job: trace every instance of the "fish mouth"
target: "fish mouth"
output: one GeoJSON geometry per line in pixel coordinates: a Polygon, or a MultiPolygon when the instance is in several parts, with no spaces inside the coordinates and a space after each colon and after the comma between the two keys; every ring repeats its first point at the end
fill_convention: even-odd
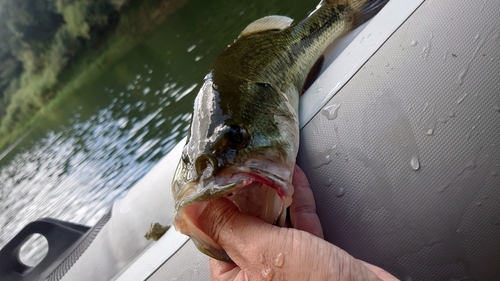
{"type": "Polygon", "coordinates": [[[225,197],[238,207],[241,212],[257,217],[266,222],[274,225],[283,226],[286,219],[286,208],[290,206],[292,200],[293,188],[292,184],[281,177],[291,178],[290,173],[284,169],[269,168],[269,165],[265,165],[268,169],[257,168],[249,166],[229,167],[223,170],[220,174],[209,180],[201,183],[188,183],[184,187],[183,197],[176,207],[177,211],[174,220],[174,225],[177,230],[191,237],[198,249],[202,252],[216,259],[224,261],[232,261],[223,249],[201,230],[198,218],[210,201],[218,198],[225,197]],[[275,172],[279,171],[280,177],[268,170],[275,172]],[[199,187],[202,183],[204,188],[199,187]]]}

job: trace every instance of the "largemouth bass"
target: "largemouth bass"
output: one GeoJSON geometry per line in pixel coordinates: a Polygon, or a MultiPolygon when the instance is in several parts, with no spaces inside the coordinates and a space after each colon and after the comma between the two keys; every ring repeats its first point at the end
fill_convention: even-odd
{"type": "Polygon", "coordinates": [[[299,144],[299,133],[298,114],[299,94],[309,71],[326,47],[335,39],[375,15],[389,0],[323,0],[307,18],[295,24],[291,18],[280,16],[270,16],[257,20],[244,29],[235,42],[215,58],[195,100],[190,132],[174,177],[172,188],[176,211],[174,223],[176,229],[192,238],[197,247],[206,254],[220,260],[231,261],[223,249],[199,229],[197,219],[209,200],[225,196],[243,212],[257,217],[269,223],[282,226],[286,218],[286,208],[290,206],[293,192],[292,177],[299,144]]]}

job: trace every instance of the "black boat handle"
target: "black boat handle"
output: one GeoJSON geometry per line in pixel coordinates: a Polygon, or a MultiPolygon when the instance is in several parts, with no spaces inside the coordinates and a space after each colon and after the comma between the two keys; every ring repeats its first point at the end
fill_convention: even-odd
{"type": "Polygon", "coordinates": [[[0,279],[7,281],[24,281],[39,280],[45,273],[50,272],[57,266],[59,260],[64,259],[66,251],[70,250],[71,246],[81,238],[90,228],[86,226],[71,223],[48,218],[43,218],[26,225],[0,252],[0,279]],[[25,265],[19,258],[19,253],[22,246],[33,234],[39,234],[46,238],[48,245],[48,252],[41,262],[33,267],[25,265]]]}

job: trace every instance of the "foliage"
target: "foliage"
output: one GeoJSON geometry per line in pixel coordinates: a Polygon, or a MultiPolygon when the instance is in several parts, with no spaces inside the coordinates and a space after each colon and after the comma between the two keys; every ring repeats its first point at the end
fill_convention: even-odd
{"type": "MultiPolygon", "coordinates": [[[[61,4],[58,5],[58,10],[63,16],[65,22],[67,30],[75,37],[82,37],[86,39],[90,39],[90,26],[87,22],[85,17],[89,2],[78,1],[71,3],[65,5],[61,4]]],[[[58,1],[59,4],[63,1],[58,1]]]]}
{"type": "Polygon", "coordinates": [[[29,119],[51,99],[58,86],[58,77],[63,70],[86,49],[92,48],[108,34],[101,32],[107,28],[113,28],[119,15],[117,10],[125,5],[128,1],[91,0],[0,0],[0,56],[0,136],[12,130],[16,125],[29,119]]]}
{"type": "Polygon", "coordinates": [[[111,62],[116,60],[134,46],[147,31],[151,30],[179,7],[188,0],[0,0],[0,149],[23,133],[27,126],[34,122],[34,116],[46,107],[57,96],[70,92],[89,79],[111,62]]]}

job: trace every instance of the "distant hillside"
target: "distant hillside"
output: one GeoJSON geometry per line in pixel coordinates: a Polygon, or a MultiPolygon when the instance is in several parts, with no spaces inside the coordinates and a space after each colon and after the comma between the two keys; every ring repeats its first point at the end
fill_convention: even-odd
{"type": "Polygon", "coordinates": [[[70,82],[85,72],[99,68],[124,54],[131,46],[139,42],[143,35],[152,30],[188,0],[0,0],[0,149],[22,132],[12,133],[17,131],[42,109],[70,82]]]}

